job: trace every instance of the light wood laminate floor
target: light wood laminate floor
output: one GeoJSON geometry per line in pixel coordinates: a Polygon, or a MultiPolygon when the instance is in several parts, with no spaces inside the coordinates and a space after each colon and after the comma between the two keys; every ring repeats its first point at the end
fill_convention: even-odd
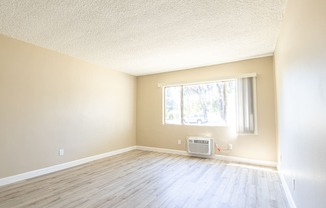
{"type": "Polygon", "coordinates": [[[253,208],[279,208],[288,207],[278,174],[275,170],[260,168],[210,159],[206,159],[136,150],[100,160],[62,171],[46,175],[10,185],[0,187],[0,208],[34,207],[36,208],[55,207],[65,208],[74,207],[82,208],[87,207],[91,208],[132,207],[192,207],[196,208],[201,207],[206,208],[210,207],[223,208],[233,207],[238,208],[244,207],[253,208]]]}

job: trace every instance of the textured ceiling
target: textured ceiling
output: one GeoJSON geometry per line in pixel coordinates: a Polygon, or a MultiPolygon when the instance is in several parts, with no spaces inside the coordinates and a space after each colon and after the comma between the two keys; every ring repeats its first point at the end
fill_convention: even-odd
{"type": "Polygon", "coordinates": [[[150,74],[222,63],[272,54],[274,50],[286,0],[152,0],[14,0],[0,0],[0,33],[21,40],[91,62],[112,69],[135,75],[150,74]]]}

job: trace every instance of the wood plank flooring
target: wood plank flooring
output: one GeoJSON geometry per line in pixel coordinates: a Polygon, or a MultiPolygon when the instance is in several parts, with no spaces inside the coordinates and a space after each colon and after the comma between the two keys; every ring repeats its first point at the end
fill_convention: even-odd
{"type": "Polygon", "coordinates": [[[43,208],[69,208],[76,207],[80,208],[137,207],[141,208],[172,207],[207,208],[211,207],[222,208],[270,208],[289,208],[277,172],[267,168],[261,168],[215,160],[135,150],[122,154],[93,162],[58,172],[42,176],[6,186],[0,187],[0,208],[20,208],[24,207],[43,208]]]}

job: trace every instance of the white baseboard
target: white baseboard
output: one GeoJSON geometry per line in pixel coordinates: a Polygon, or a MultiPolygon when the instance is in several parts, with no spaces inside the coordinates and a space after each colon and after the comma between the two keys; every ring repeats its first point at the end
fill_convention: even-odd
{"type": "Polygon", "coordinates": [[[88,157],[77,160],[72,161],[41,169],[39,169],[32,171],[16,175],[3,178],[0,178],[0,186],[2,186],[14,183],[20,181],[43,175],[54,172],[69,168],[83,164],[93,161],[112,156],[126,152],[137,149],[136,148],[136,146],[133,146],[129,147],[113,151],[101,154],[88,157]]]}
{"type": "MultiPolygon", "coordinates": [[[[275,168],[277,167],[277,163],[272,161],[267,161],[250,159],[246,158],[237,157],[221,155],[215,155],[214,158],[220,160],[228,161],[233,162],[238,162],[255,165],[271,167],[275,168]]],[[[187,151],[168,149],[163,148],[159,148],[144,146],[136,146],[136,149],[140,150],[149,151],[159,152],[166,153],[182,155],[191,155],[186,152],[187,151]]]]}
{"type": "Polygon", "coordinates": [[[189,154],[185,151],[179,150],[168,149],[162,148],[151,147],[145,146],[136,146],[136,149],[146,151],[151,151],[156,152],[167,153],[181,155],[187,155],[189,154]]]}
{"type": "Polygon", "coordinates": [[[296,208],[296,206],[293,199],[288,186],[282,173],[280,172],[279,171],[279,176],[281,180],[283,188],[284,191],[287,199],[289,203],[290,208],[296,208]]]}
{"type": "MultiPolygon", "coordinates": [[[[112,156],[133,150],[138,149],[138,150],[159,152],[182,155],[190,156],[186,151],[169,149],[144,146],[132,146],[125,148],[105,153],[77,160],[52,166],[45,168],[32,171],[16,175],[3,178],[0,178],[0,186],[2,186],[10,184],[28,179],[35,177],[62,170],[83,164],[93,161],[112,156]]],[[[256,160],[249,159],[245,158],[235,157],[220,155],[215,155],[215,159],[223,160],[227,161],[236,162],[240,162],[249,164],[267,166],[272,167],[276,167],[276,162],[256,160]]]]}
{"type": "Polygon", "coordinates": [[[261,166],[270,167],[276,168],[277,166],[277,162],[269,161],[259,160],[244,158],[231,156],[221,155],[215,155],[215,159],[224,160],[224,161],[237,162],[244,163],[248,164],[261,166]]]}

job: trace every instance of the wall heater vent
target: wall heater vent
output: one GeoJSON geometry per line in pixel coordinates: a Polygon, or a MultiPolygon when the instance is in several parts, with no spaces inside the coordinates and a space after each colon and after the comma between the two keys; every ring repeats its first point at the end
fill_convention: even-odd
{"type": "Polygon", "coordinates": [[[187,149],[188,153],[200,156],[210,156],[214,154],[214,150],[213,145],[214,145],[214,141],[212,138],[198,137],[188,137],[187,140],[187,149]]]}

